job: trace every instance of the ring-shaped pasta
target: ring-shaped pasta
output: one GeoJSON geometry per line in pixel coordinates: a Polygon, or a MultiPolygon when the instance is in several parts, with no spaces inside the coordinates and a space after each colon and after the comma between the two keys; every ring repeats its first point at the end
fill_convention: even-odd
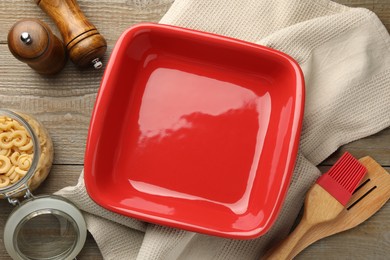
{"type": "Polygon", "coordinates": [[[16,166],[14,165],[12,165],[5,175],[6,176],[8,177],[14,173],[15,173],[15,170],[16,166]]]}
{"type": "Polygon", "coordinates": [[[14,151],[10,157],[10,161],[11,159],[12,164],[16,165],[18,164],[18,160],[20,156],[20,152],[16,151],[15,152],[14,151]]]}
{"type": "Polygon", "coordinates": [[[12,151],[11,149],[0,149],[0,155],[3,155],[9,157],[12,151]]]}
{"type": "Polygon", "coordinates": [[[26,131],[21,130],[17,130],[13,132],[12,132],[11,136],[13,140],[13,145],[18,147],[26,145],[28,141],[28,137],[26,131]]]}
{"type": "Polygon", "coordinates": [[[2,188],[8,186],[10,183],[10,178],[6,176],[2,175],[0,175],[0,188],[2,188]]]}
{"type": "Polygon", "coordinates": [[[2,132],[4,133],[0,133],[0,148],[6,149],[10,149],[13,145],[11,134],[10,132],[2,132]]]}
{"type": "Polygon", "coordinates": [[[33,148],[33,142],[31,138],[28,143],[26,145],[19,147],[20,152],[21,151],[25,151],[29,150],[33,148]]]}
{"type": "Polygon", "coordinates": [[[19,174],[20,175],[24,176],[27,172],[26,170],[23,170],[18,167],[16,167],[15,170],[15,172],[19,174]]]}
{"type": "Polygon", "coordinates": [[[10,180],[11,184],[13,184],[20,180],[21,179],[20,175],[16,175],[14,179],[9,178],[11,179],[10,180]]]}
{"type": "Polygon", "coordinates": [[[25,129],[20,123],[15,120],[13,120],[12,125],[15,130],[25,130],[25,129]]]}
{"type": "Polygon", "coordinates": [[[11,162],[9,158],[3,155],[0,155],[0,174],[2,174],[7,173],[11,166],[11,162]]]}
{"type": "Polygon", "coordinates": [[[13,179],[17,177],[15,176],[19,174],[15,171],[16,167],[15,167],[12,173],[7,176],[7,174],[4,176],[10,177],[8,178],[13,179]]]}
{"type": "Polygon", "coordinates": [[[6,122],[1,122],[0,125],[0,129],[3,130],[7,131],[10,130],[13,126],[13,122],[11,121],[4,121],[6,122]]]}
{"type": "Polygon", "coordinates": [[[17,161],[17,163],[18,167],[22,170],[28,170],[30,167],[32,163],[32,156],[31,156],[27,154],[24,154],[20,155],[17,161]]]}

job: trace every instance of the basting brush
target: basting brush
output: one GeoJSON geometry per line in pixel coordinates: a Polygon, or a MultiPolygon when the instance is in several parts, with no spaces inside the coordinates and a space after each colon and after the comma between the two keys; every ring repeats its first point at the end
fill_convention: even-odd
{"type": "Polygon", "coordinates": [[[352,195],[352,194],[363,178],[366,172],[366,168],[350,154],[346,152],[327,173],[318,178],[317,182],[313,185],[306,195],[304,206],[304,212],[300,223],[290,235],[278,246],[269,251],[264,257],[266,259],[292,259],[299,251],[295,253],[294,249],[299,247],[300,240],[312,229],[333,220],[342,212],[352,195]]]}

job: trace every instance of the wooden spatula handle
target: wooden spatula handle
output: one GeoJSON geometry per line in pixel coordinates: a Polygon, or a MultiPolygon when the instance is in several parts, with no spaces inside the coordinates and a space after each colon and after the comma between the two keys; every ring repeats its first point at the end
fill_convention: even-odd
{"type": "Polygon", "coordinates": [[[68,51],[71,60],[77,65],[83,67],[88,65],[96,59],[102,58],[107,48],[106,42],[102,35],[100,35],[95,26],[91,23],[88,20],[81,10],[76,0],[34,0],[38,6],[50,16],[56,24],[61,34],[68,51]]]}
{"type": "Polygon", "coordinates": [[[300,251],[296,252],[295,248],[298,248],[298,245],[302,238],[306,236],[306,234],[310,233],[310,231],[312,227],[310,224],[303,220],[287,238],[277,247],[268,252],[264,257],[264,259],[275,260],[287,259],[291,259],[299,253],[300,251]]]}
{"type": "Polygon", "coordinates": [[[318,240],[317,236],[315,231],[317,227],[321,227],[323,224],[333,220],[343,210],[344,206],[340,203],[318,184],[314,184],[312,188],[308,192],[305,200],[304,209],[304,213],[300,223],[290,235],[279,245],[268,252],[264,257],[264,259],[273,259],[277,260],[282,259],[291,259],[301,252],[304,248],[301,243],[308,243],[310,244],[318,240]]]}

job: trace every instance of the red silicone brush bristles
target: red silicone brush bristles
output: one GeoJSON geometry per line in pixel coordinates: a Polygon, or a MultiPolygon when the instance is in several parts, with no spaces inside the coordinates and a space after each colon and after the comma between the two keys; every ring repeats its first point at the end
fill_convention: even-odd
{"type": "Polygon", "coordinates": [[[366,172],[366,168],[357,160],[350,154],[347,152],[343,154],[343,155],[328,172],[323,175],[317,180],[317,184],[321,186],[344,206],[347,204],[354,191],[361,181],[364,176],[366,172]]]}

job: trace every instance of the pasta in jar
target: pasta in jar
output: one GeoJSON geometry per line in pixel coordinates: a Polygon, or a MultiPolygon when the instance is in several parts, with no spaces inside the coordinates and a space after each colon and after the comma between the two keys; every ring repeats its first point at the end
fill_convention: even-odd
{"type": "Polygon", "coordinates": [[[53,145],[50,137],[47,131],[39,122],[29,115],[22,113],[5,110],[0,109],[0,191],[1,197],[8,196],[10,193],[12,197],[16,197],[24,195],[22,187],[20,193],[18,189],[23,186],[31,191],[35,189],[46,179],[51,167],[53,159],[53,145]]]}

